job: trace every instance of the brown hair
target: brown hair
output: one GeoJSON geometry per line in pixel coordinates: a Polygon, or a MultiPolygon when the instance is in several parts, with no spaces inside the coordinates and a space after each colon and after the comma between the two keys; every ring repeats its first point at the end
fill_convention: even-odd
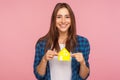
{"type": "Polygon", "coordinates": [[[59,34],[59,33],[56,27],[56,19],[57,13],[59,9],[64,7],[68,9],[70,15],[71,21],[71,25],[68,31],[68,36],[66,42],[66,46],[64,47],[66,47],[68,51],[72,51],[75,46],[77,42],[76,41],[76,26],[75,17],[73,12],[69,5],[66,3],[57,3],[54,9],[52,14],[50,28],[47,34],[41,38],[39,39],[37,43],[42,40],[45,39],[47,40],[45,51],[46,53],[47,49],[53,49],[51,50],[55,49],[58,53],[60,49],[58,42],[59,34]]]}

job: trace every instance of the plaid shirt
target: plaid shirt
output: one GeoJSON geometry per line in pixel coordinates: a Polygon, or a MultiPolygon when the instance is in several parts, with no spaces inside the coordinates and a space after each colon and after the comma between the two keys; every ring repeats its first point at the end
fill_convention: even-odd
{"type": "MultiPolygon", "coordinates": [[[[50,76],[50,72],[49,61],[47,64],[46,72],[44,76],[39,75],[36,68],[37,68],[37,67],[45,53],[44,51],[45,49],[46,40],[43,40],[38,43],[37,44],[35,49],[35,53],[34,66],[34,73],[37,79],[40,80],[51,80],[50,76]]],[[[81,36],[78,36],[77,34],[77,43],[76,47],[75,47],[73,52],[71,53],[82,52],[84,58],[87,66],[89,69],[89,65],[88,58],[89,60],[90,47],[89,43],[87,39],[81,36]]],[[[79,74],[80,64],[75,58],[72,58],[72,64],[71,65],[72,69],[72,73],[71,80],[83,80],[79,74]]],[[[90,75],[88,74],[89,75],[85,78],[88,79],[86,78],[90,75]]]]}

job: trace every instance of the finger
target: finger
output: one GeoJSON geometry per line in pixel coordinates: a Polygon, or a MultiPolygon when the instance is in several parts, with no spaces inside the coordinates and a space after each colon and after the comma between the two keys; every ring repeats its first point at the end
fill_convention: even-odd
{"type": "Polygon", "coordinates": [[[75,57],[75,54],[71,54],[71,57],[75,57]]]}
{"type": "Polygon", "coordinates": [[[54,58],[49,57],[48,60],[52,60],[54,58]]]}
{"type": "Polygon", "coordinates": [[[54,48],[53,51],[51,53],[55,55],[53,56],[57,56],[56,50],[54,48]]]}
{"type": "Polygon", "coordinates": [[[53,50],[49,50],[46,52],[51,52],[53,50]]]}
{"type": "Polygon", "coordinates": [[[58,55],[55,49],[53,49],[54,55],[54,56],[58,56],[58,55]]]}
{"type": "Polygon", "coordinates": [[[50,54],[49,58],[53,58],[55,56],[51,55],[50,54]]]}
{"type": "Polygon", "coordinates": [[[57,50],[53,49],[54,52],[57,50]]]}
{"type": "Polygon", "coordinates": [[[46,53],[46,55],[50,55],[51,54],[51,50],[48,50],[46,53]]]}
{"type": "Polygon", "coordinates": [[[51,59],[55,56],[53,55],[47,55],[49,56],[46,58],[51,59]]]}
{"type": "Polygon", "coordinates": [[[58,56],[58,53],[56,52],[55,51],[54,56],[58,56]]]}

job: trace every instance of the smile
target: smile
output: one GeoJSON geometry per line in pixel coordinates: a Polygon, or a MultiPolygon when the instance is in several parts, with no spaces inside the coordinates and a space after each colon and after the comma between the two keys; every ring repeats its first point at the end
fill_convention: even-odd
{"type": "Polygon", "coordinates": [[[61,24],[59,25],[62,29],[63,28],[67,27],[68,24],[61,24]]]}

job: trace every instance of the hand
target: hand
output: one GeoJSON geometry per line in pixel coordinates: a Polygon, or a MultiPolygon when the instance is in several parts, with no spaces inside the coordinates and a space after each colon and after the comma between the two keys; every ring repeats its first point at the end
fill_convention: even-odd
{"type": "Polygon", "coordinates": [[[49,49],[43,57],[44,60],[47,61],[52,60],[54,56],[57,56],[57,53],[54,51],[50,50],[49,49]]]}
{"type": "Polygon", "coordinates": [[[85,61],[82,53],[75,53],[70,55],[72,56],[70,57],[73,57],[79,62],[82,64],[83,62],[85,65],[85,61]]]}

